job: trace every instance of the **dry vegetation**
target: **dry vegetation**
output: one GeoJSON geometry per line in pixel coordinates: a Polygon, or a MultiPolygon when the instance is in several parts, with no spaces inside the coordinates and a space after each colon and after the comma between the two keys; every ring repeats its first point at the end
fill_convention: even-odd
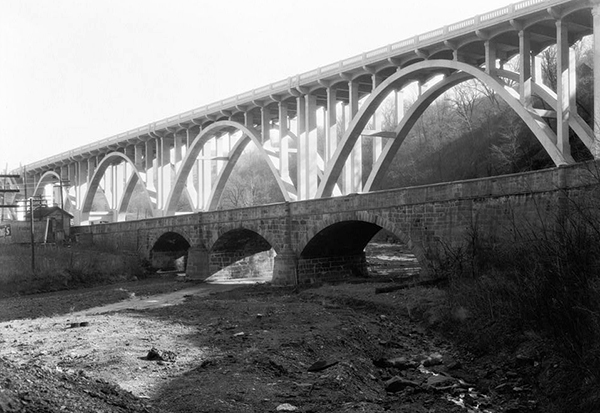
{"type": "Polygon", "coordinates": [[[76,246],[63,247],[52,245],[37,245],[35,249],[35,270],[32,270],[31,247],[27,245],[0,245],[0,296],[5,296],[17,294],[53,291],[86,286],[116,282],[143,276],[146,272],[145,264],[134,254],[123,252],[119,253],[112,251],[101,251],[83,248],[76,246]]]}

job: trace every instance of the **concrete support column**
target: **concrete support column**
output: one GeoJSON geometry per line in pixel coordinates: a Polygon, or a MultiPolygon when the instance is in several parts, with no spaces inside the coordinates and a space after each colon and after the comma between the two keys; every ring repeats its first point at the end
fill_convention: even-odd
{"type": "Polygon", "coordinates": [[[229,138],[227,134],[224,134],[214,138],[215,140],[216,154],[217,172],[218,175],[222,170],[226,164],[228,155],[229,155],[228,151],[229,147],[229,138]]]}
{"type": "Polygon", "coordinates": [[[519,91],[520,95],[521,103],[526,104],[530,104],[531,98],[531,87],[530,83],[531,79],[531,50],[530,33],[524,30],[520,30],[519,35],[520,68],[520,87],[519,91]]]}
{"type": "Polygon", "coordinates": [[[496,70],[497,50],[496,45],[492,40],[488,40],[484,42],[485,48],[485,69],[487,73],[493,76],[495,75],[496,70]]]}
{"type": "Polygon", "coordinates": [[[186,136],[180,132],[175,134],[174,143],[174,169],[175,175],[179,170],[183,159],[184,143],[186,136]]]}
{"type": "Polygon", "coordinates": [[[395,90],[395,105],[396,111],[395,116],[395,120],[396,126],[403,118],[405,113],[404,108],[404,93],[402,89],[398,89],[400,90],[395,90]]]}
{"type": "Polygon", "coordinates": [[[162,137],[159,142],[160,143],[159,156],[159,186],[158,190],[159,210],[162,210],[165,206],[166,201],[171,189],[174,180],[173,167],[171,157],[171,151],[174,146],[174,138],[162,137]]]}
{"type": "Polygon", "coordinates": [[[63,186],[65,194],[64,203],[64,208],[69,212],[73,213],[76,207],[78,201],[77,196],[77,191],[78,173],[79,169],[77,160],[67,166],[67,176],[66,180],[63,180],[63,186]]]}
{"type": "Polygon", "coordinates": [[[91,157],[87,159],[87,170],[86,179],[88,183],[92,180],[97,164],[95,157],[91,157]]]}
{"type": "Polygon", "coordinates": [[[78,176],[76,184],[77,188],[77,201],[76,208],[80,211],[83,207],[83,201],[88,189],[90,161],[89,157],[89,159],[78,162],[79,171],[78,172],[78,176]]]}
{"type": "MultiPolygon", "coordinates": [[[[345,170],[345,194],[356,192],[360,192],[362,189],[362,143],[359,137],[346,163],[345,170]]],[[[348,86],[349,86],[348,125],[356,115],[359,108],[359,97],[358,82],[354,81],[349,81],[348,86]]]]}
{"type": "Polygon", "coordinates": [[[289,143],[288,108],[286,103],[282,101],[278,102],[279,126],[279,173],[284,182],[292,184],[289,168],[289,143]]]}
{"type": "MultiPolygon", "coordinates": [[[[382,152],[383,146],[383,139],[378,136],[374,136],[373,139],[372,163],[375,164],[382,152]]],[[[382,118],[381,114],[376,111],[373,115],[372,122],[374,130],[378,131],[382,131],[382,118]]],[[[382,79],[374,73],[372,76],[372,91],[374,91],[379,85],[382,79]]]]}
{"type": "Polygon", "coordinates": [[[568,38],[568,26],[566,22],[561,19],[556,20],[557,36],[557,94],[558,98],[557,111],[557,145],[559,149],[565,157],[570,158],[571,154],[569,140],[569,121],[573,103],[575,96],[575,92],[573,79],[575,70],[570,70],[571,53],[568,38]]]}
{"type": "Polygon", "coordinates": [[[539,55],[534,55],[536,56],[532,56],[532,77],[533,81],[534,81],[539,84],[544,84],[543,77],[542,64],[542,60],[539,55]]]}
{"type": "Polygon", "coordinates": [[[337,94],[335,89],[331,87],[327,87],[327,103],[325,117],[325,131],[326,135],[325,150],[325,164],[331,159],[337,148],[337,143],[338,139],[337,132],[337,94]]]}
{"type": "Polygon", "coordinates": [[[115,177],[114,176],[113,165],[109,165],[106,169],[101,182],[101,187],[104,193],[109,210],[114,211],[116,208],[116,204],[114,194],[114,181],[115,177]]]}
{"type": "Polygon", "coordinates": [[[306,191],[304,187],[307,184],[303,181],[306,175],[305,164],[302,159],[303,153],[302,146],[303,136],[306,131],[306,104],[304,95],[301,95],[296,98],[297,111],[296,112],[296,129],[297,143],[296,163],[297,167],[296,186],[298,200],[306,199],[302,196],[306,191]]]}
{"type": "Polygon", "coordinates": [[[305,136],[307,145],[306,152],[306,169],[307,173],[306,180],[307,184],[306,191],[306,199],[313,199],[316,195],[318,180],[318,141],[317,114],[317,97],[312,95],[307,95],[305,100],[306,104],[306,132],[305,136]]]}
{"type": "Polygon", "coordinates": [[[249,127],[253,127],[254,125],[254,123],[253,114],[251,110],[247,110],[249,111],[244,112],[244,122],[245,126],[249,127]]]}
{"type": "Polygon", "coordinates": [[[261,107],[261,141],[264,145],[265,142],[270,140],[270,127],[271,129],[270,120],[270,110],[266,105],[261,107]]]}
{"type": "Polygon", "coordinates": [[[156,169],[157,165],[156,154],[156,139],[152,138],[145,142],[145,154],[144,158],[146,175],[146,180],[145,185],[150,197],[151,205],[155,213],[158,207],[157,184],[157,176],[156,169]]]}
{"type": "Polygon", "coordinates": [[[122,162],[114,166],[114,194],[115,210],[120,210],[122,200],[124,199],[125,191],[130,170],[128,170],[128,162],[122,162]]]}
{"type": "Polygon", "coordinates": [[[212,160],[212,158],[216,157],[216,137],[215,139],[211,139],[205,143],[202,150],[201,175],[200,181],[201,195],[201,201],[199,209],[206,210],[208,207],[208,203],[212,190],[212,176],[217,173],[218,167],[217,162],[212,160]]]}
{"type": "Polygon", "coordinates": [[[128,145],[123,148],[123,151],[124,155],[133,160],[135,155],[135,145],[128,145]]]}
{"type": "Polygon", "coordinates": [[[593,24],[593,52],[594,89],[594,109],[593,126],[595,138],[593,153],[594,159],[600,159],[600,0],[592,0],[593,8],[592,7],[593,24]]]}
{"type": "MultiPolygon", "coordinates": [[[[298,135],[299,142],[298,145],[298,198],[302,200],[313,198],[316,193],[318,170],[317,164],[318,160],[317,145],[317,135],[316,96],[312,95],[307,95],[303,97],[305,109],[303,114],[305,118],[304,125],[304,133],[298,135]]],[[[299,117],[301,115],[299,110],[299,117]]]]}
{"type": "Polygon", "coordinates": [[[139,170],[143,170],[144,168],[144,153],[145,145],[140,143],[137,143],[139,144],[134,145],[133,150],[134,154],[133,155],[133,160],[135,167],[139,170]]]}

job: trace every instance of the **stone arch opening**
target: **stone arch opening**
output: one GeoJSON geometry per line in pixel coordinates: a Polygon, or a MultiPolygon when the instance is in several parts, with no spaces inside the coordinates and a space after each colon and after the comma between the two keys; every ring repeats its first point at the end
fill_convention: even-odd
{"type": "Polygon", "coordinates": [[[351,278],[381,275],[388,277],[400,277],[413,276],[419,273],[420,269],[419,262],[410,249],[409,245],[391,231],[385,229],[381,226],[371,222],[356,220],[348,220],[331,224],[320,231],[310,239],[300,254],[298,262],[298,278],[300,283],[307,283],[329,281],[338,281],[351,278]],[[387,271],[382,273],[379,268],[374,267],[387,267],[387,271]],[[410,271],[401,270],[402,267],[410,268],[410,271]]]}
{"type": "Polygon", "coordinates": [[[190,247],[190,244],[186,238],[180,234],[175,232],[166,232],[159,237],[154,244],[150,252],[150,258],[152,267],[161,270],[168,270],[185,271],[187,265],[188,251],[190,247]]]}
{"type": "Polygon", "coordinates": [[[262,236],[256,232],[245,228],[236,228],[221,235],[209,251],[209,272],[211,276],[207,281],[242,281],[246,280],[259,281],[268,281],[272,279],[275,251],[269,242],[262,236]]]}

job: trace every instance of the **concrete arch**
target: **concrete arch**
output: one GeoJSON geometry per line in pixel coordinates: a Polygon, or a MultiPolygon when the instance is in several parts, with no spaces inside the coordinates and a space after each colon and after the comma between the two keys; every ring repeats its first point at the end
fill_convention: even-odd
{"type": "Polygon", "coordinates": [[[37,196],[39,193],[40,189],[42,189],[44,185],[48,183],[49,179],[48,178],[52,177],[56,178],[56,180],[60,181],[61,177],[60,176],[57,172],[53,171],[47,171],[41,176],[36,185],[33,194],[33,196],[37,196]]]}
{"type": "MultiPolygon", "coordinates": [[[[58,172],[52,171],[46,171],[40,178],[35,187],[34,191],[33,196],[38,196],[40,192],[46,185],[56,181],[61,182],[61,177],[58,172]]],[[[62,208],[66,211],[72,212],[76,209],[76,205],[73,200],[69,195],[67,187],[62,187],[62,199],[63,203],[62,208]]],[[[61,200],[54,200],[55,202],[59,201],[61,200]]]]}
{"type": "Polygon", "coordinates": [[[298,246],[298,254],[301,255],[304,250],[317,235],[328,228],[344,222],[361,222],[375,225],[392,233],[408,246],[411,251],[424,269],[428,261],[424,249],[419,244],[414,242],[398,225],[381,216],[373,214],[367,211],[359,211],[349,213],[331,215],[311,228],[309,230],[298,246]]]}
{"type": "Polygon", "coordinates": [[[230,155],[230,159],[220,175],[210,197],[209,207],[218,204],[221,194],[235,164],[241,155],[246,145],[251,141],[255,143],[262,157],[267,163],[275,178],[285,200],[289,201],[289,195],[277,169],[264,149],[261,142],[259,132],[252,128],[234,121],[225,120],[213,123],[202,131],[195,139],[185,157],[183,161],[170,194],[167,199],[164,215],[173,215],[175,210],[176,204],[180,197],[186,184],[188,176],[191,171],[195,161],[206,142],[213,137],[214,133],[222,129],[231,128],[237,129],[243,133],[242,138],[237,142],[230,155]]]}
{"type": "MultiPolygon", "coordinates": [[[[142,176],[142,172],[136,167],[134,162],[127,156],[120,152],[112,152],[107,154],[98,165],[95,170],[92,178],[89,183],[88,189],[85,196],[82,205],[82,221],[87,221],[89,216],[95,195],[101,180],[108,167],[114,164],[124,161],[128,163],[132,166],[134,174],[138,177],[134,180],[136,184],[139,181],[143,182],[142,176]]],[[[131,195],[130,190],[131,192],[136,185],[131,183],[134,179],[131,179],[127,186],[123,196],[119,202],[118,211],[128,208],[124,201],[129,202],[131,195]]],[[[151,198],[145,185],[143,185],[145,194],[150,203],[151,198]]]]}
{"type": "Polygon", "coordinates": [[[419,99],[412,105],[394,131],[396,138],[388,141],[381,154],[374,165],[364,187],[364,191],[367,192],[380,189],[382,183],[386,172],[394,157],[410,131],[425,110],[440,96],[448,90],[457,85],[472,78],[470,75],[460,72],[445,78],[440,82],[434,85],[419,97],[419,99]]]}
{"type": "Polygon", "coordinates": [[[139,181],[141,182],[148,195],[147,201],[151,208],[150,209],[153,217],[156,209],[156,205],[152,201],[152,199],[144,184],[143,180],[141,178],[141,172],[137,170],[137,173],[133,173],[129,179],[126,185],[123,196],[120,201],[117,209],[118,211],[118,221],[124,221],[131,198],[134,190],[139,181]]]}
{"type": "MultiPolygon", "coordinates": [[[[331,196],[333,188],[339,177],[345,162],[365,126],[374,112],[386,96],[400,84],[422,72],[431,72],[446,69],[460,71],[484,83],[508,104],[528,126],[557,166],[569,164],[574,162],[570,155],[565,157],[556,146],[556,136],[549,126],[544,123],[541,117],[528,111],[513,94],[504,88],[504,84],[497,79],[478,68],[458,61],[436,60],[430,60],[416,63],[403,69],[383,82],[368,98],[350,124],[325,172],[324,177],[317,191],[317,198],[331,196]]],[[[396,133],[401,132],[396,128],[396,133]]]]}

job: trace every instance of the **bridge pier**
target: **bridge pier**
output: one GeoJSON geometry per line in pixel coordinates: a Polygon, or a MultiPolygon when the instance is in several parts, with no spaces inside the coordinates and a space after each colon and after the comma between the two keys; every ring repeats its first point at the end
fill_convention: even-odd
{"type": "Polygon", "coordinates": [[[204,247],[200,246],[193,246],[188,249],[188,254],[186,272],[187,276],[192,279],[199,280],[204,280],[210,276],[210,268],[209,253],[204,247]]]}
{"type": "Polygon", "coordinates": [[[297,260],[296,255],[292,250],[284,251],[278,253],[274,259],[274,264],[272,280],[272,285],[295,285],[298,283],[297,274],[297,260]]]}

